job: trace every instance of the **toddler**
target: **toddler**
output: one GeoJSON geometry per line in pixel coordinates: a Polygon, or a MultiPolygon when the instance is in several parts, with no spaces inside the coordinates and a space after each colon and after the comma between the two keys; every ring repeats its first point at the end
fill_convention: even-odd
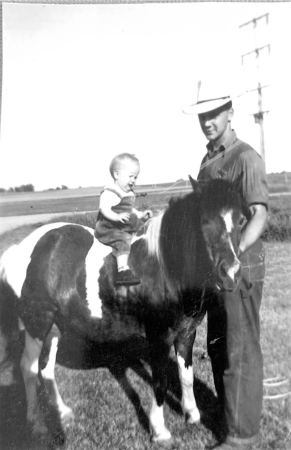
{"type": "Polygon", "coordinates": [[[140,280],[133,274],[128,265],[128,259],[133,235],[138,229],[142,219],[145,221],[153,215],[151,210],[139,211],[134,208],[135,196],[133,189],[140,170],[140,166],[139,161],[134,154],[123,153],[114,157],[110,165],[110,173],[113,179],[113,183],[105,187],[100,195],[99,211],[95,231],[96,238],[105,245],[110,245],[117,260],[117,277],[115,282],[116,286],[123,285],[127,286],[140,284],[140,280]]]}

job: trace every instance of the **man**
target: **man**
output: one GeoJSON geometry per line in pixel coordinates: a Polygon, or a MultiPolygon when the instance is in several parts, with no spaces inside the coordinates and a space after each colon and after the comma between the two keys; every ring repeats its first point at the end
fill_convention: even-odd
{"type": "Polygon", "coordinates": [[[260,344],[259,313],[262,295],[264,272],[264,253],[260,238],[266,225],[268,196],[264,162],[252,147],[238,139],[231,127],[233,112],[231,96],[223,94],[204,98],[197,102],[195,106],[201,128],[208,141],[206,154],[202,161],[197,181],[204,181],[215,178],[223,178],[233,181],[239,180],[241,192],[247,203],[249,212],[239,245],[239,256],[242,266],[242,279],[235,292],[224,292],[212,298],[209,303],[208,314],[208,329],[207,344],[212,366],[215,385],[219,401],[224,411],[227,427],[227,435],[225,441],[213,447],[222,450],[252,448],[258,435],[262,403],[263,364],[260,344]]]}

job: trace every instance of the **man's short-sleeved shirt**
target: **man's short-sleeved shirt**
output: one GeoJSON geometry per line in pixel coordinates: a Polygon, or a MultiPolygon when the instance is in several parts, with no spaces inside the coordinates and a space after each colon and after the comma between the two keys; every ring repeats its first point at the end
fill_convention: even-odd
{"type": "Polygon", "coordinates": [[[267,208],[268,204],[268,192],[266,174],[264,161],[256,151],[249,145],[238,139],[234,131],[232,131],[224,143],[215,154],[213,153],[211,143],[207,145],[208,151],[202,161],[198,177],[198,181],[207,181],[210,179],[223,178],[233,182],[241,178],[241,191],[243,197],[248,205],[255,204],[264,204],[267,208]]]}

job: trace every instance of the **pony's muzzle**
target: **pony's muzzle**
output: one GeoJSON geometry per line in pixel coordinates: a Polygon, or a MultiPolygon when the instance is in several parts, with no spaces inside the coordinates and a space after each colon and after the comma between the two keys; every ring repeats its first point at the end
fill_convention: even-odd
{"type": "Polygon", "coordinates": [[[225,291],[232,291],[237,287],[240,276],[241,268],[239,260],[235,260],[233,264],[230,266],[224,259],[220,261],[220,262],[217,269],[218,279],[218,283],[220,288],[225,291]]]}

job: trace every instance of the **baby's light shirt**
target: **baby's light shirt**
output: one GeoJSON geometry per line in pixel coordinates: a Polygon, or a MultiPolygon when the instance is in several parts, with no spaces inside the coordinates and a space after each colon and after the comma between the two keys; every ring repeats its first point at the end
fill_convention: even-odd
{"type": "Polygon", "coordinates": [[[114,184],[106,186],[105,186],[103,191],[101,192],[99,202],[99,208],[100,210],[104,209],[105,210],[110,208],[110,209],[120,203],[120,202],[122,198],[130,196],[130,197],[135,196],[134,192],[132,191],[128,192],[128,193],[123,191],[118,185],[114,184]]]}

